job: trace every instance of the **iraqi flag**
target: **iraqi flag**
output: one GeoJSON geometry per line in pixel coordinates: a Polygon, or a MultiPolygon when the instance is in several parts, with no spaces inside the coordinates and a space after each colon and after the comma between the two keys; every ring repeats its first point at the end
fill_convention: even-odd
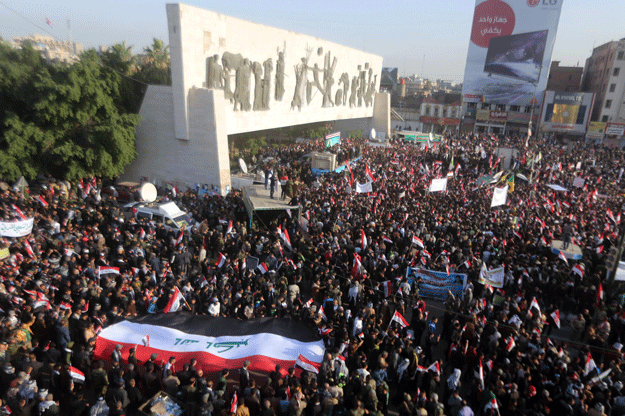
{"type": "Polygon", "coordinates": [[[290,237],[286,228],[283,231],[281,226],[278,227],[278,232],[285,245],[291,250],[292,248],[291,244],[290,237]]]}
{"type": "Polygon", "coordinates": [[[515,347],[515,343],[513,338],[511,335],[508,340],[507,338],[506,345],[506,351],[509,352],[515,347]]]}
{"type": "Polygon", "coordinates": [[[85,376],[83,372],[72,366],[70,366],[69,369],[69,374],[71,377],[75,382],[84,383],[85,379],[85,376]]]}
{"type": "Polygon", "coordinates": [[[22,220],[26,220],[27,218],[23,212],[22,212],[20,208],[19,209],[16,205],[12,204],[12,207],[13,209],[18,215],[22,220]]]}
{"type": "Polygon", "coordinates": [[[534,297],[531,302],[530,307],[530,311],[532,308],[536,308],[540,316],[540,308],[537,301],[535,297],[534,297]]]}
{"type": "Polygon", "coordinates": [[[226,234],[225,234],[226,236],[231,233],[233,232],[233,223],[231,219],[228,224],[227,231],[226,229],[226,234]]]}
{"type": "Polygon", "coordinates": [[[581,264],[577,264],[572,268],[572,272],[578,275],[583,279],[584,275],[584,268],[581,264]]]}
{"type": "Polygon", "coordinates": [[[584,370],[584,374],[583,372],[584,377],[588,376],[589,372],[590,373],[597,368],[597,367],[592,356],[590,352],[588,352],[585,363],[584,370]]]}
{"type": "Polygon", "coordinates": [[[560,315],[559,310],[556,310],[550,315],[554,321],[559,330],[560,328],[560,315]]]}
{"type": "Polygon", "coordinates": [[[197,368],[207,373],[214,373],[226,369],[234,370],[242,367],[246,359],[251,362],[249,370],[268,373],[275,370],[276,365],[280,365],[283,377],[287,374],[288,369],[297,365],[308,370],[307,365],[318,369],[324,357],[324,344],[317,334],[315,329],[294,320],[267,318],[260,318],[243,321],[233,318],[213,317],[185,314],[152,314],[123,321],[103,329],[97,340],[94,354],[95,358],[108,360],[117,344],[122,344],[123,358],[127,359],[128,350],[138,344],[147,332],[151,334],[150,345],[137,350],[137,358],[140,363],[146,362],[154,352],[162,358],[175,357],[178,362],[188,362],[193,358],[197,359],[197,368]]]}
{"type": "Polygon", "coordinates": [[[37,199],[40,204],[44,207],[48,207],[48,204],[45,200],[42,195],[39,195],[37,199]]]}
{"type": "Polygon", "coordinates": [[[238,396],[236,390],[233,395],[231,404],[229,409],[231,414],[232,414],[236,413],[238,406],[238,396]]]}
{"type": "Polygon", "coordinates": [[[397,322],[402,328],[407,326],[409,325],[405,318],[397,311],[396,310],[391,320],[391,322],[397,322]]]}
{"type": "Polygon", "coordinates": [[[382,238],[384,242],[388,243],[389,244],[393,244],[393,241],[389,238],[385,236],[382,237],[382,238]]]}
{"type": "Polygon", "coordinates": [[[480,359],[479,364],[478,375],[478,379],[480,383],[481,390],[485,389],[484,388],[484,373],[482,359],[480,359]]]}
{"type": "Polygon", "coordinates": [[[121,270],[117,267],[103,266],[99,266],[98,269],[98,277],[101,278],[107,275],[113,274],[115,275],[119,275],[121,270]]]}
{"type": "Polygon", "coordinates": [[[319,372],[320,363],[318,363],[314,361],[308,359],[301,354],[299,354],[297,359],[295,363],[296,366],[300,367],[305,370],[313,373],[318,374],[319,372]]]}
{"type": "Polygon", "coordinates": [[[72,308],[72,305],[70,303],[64,302],[60,302],[59,307],[64,310],[68,310],[72,308]]]}
{"type": "Polygon", "coordinates": [[[562,251],[559,251],[558,254],[559,259],[563,260],[568,266],[568,261],[566,257],[562,251]]]}
{"type": "Polygon", "coordinates": [[[150,339],[149,334],[146,334],[141,340],[141,342],[144,347],[150,347],[150,339]]]}
{"type": "Polygon", "coordinates": [[[375,182],[375,179],[367,164],[366,169],[366,174],[370,180],[371,182],[375,182]]]}
{"type": "Polygon", "coordinates": [[[22,243],[24,247],[24,248],[29,256],[29,257],[34,259],[35,257],[32,247],[28,241],[29,240],[24,240],[22,243]]]}
{"type": "Polygon", "coordinates": [[[37,298],[33,305],[33,309],[38,309],[36,308],[43,307],[47,310],[51,309],[50,303],[48,299],[43,293],[39,292],[37,292],[37,298]]]}
{"type": "Polygon", "coordinates": [[[387,281],[382,282],[382,284],[384,292],[384,296],[385,298],[390,296],[392,288],[392,282],[389,280],[387,281]]]}
{"type": "Polygon", "coordinates": [[[428,370],[426,371],[432,371],[440,375],[440,366],[438,361],[436,361],[426,369],[428,370]]]}
{"type": "Polygon", "coordinates": [[[215,265],[219,268],[223,267],[226,261],[226,258],[224,254],[220,253],[219,253],[218,257],[215,263],[215,265]]]}
{"type": "Polygon", "coordinates": [[[185,302],[184,297],[180,291],[176,286],[174,292],[170,298],[166,306],[163,311],[165,313],[175,312],[179,310],[184,302],[185,302]]]}
{"type": "Polygon", "coordinates": [[[422,240],[418,237],[417,236],[413,236],[412,239],[412,244],[414,244],[422,248],[422,249],[424,248],[424,244],[422,240]]]}
{"type": "Polygon", "coordinates": [[[601,282],[599,282],[597,292],[597,301],[596,305],[600,305],[602,301],[604,298],[604,293],[601,282]]]}
{"type": "Polygon", "coordinates": [[[366,249],[367,245],[367,238],[365,234],[364,230],[361,230],[361,249],[364,251],[366,249]]]}
{"type": "Polygon", "coordinates": [[[268,268],[264,262],[261,262],[257,267],[261,272],[261,274],[263,274],[267,273],[268,269],[268,268]]]}
{"type": "Polygon", "coordinates": [[[177,246],[181,243],[184,233],[184,232],[182,229],[179,233],[179,237],[178,235],[176,242],[176,246],[177,246]]]}

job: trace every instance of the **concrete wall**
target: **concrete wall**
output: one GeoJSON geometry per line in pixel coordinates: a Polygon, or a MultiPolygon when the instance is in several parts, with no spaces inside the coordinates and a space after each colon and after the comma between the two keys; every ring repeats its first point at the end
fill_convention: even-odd
{"type": "Polygon", "coordinates": [[[160,86],[148,86],[140,111],[141,122],[137,127],[137,160],[127,167],[124,176],[125,180],[137,181],[142,177],[147,177],[150,182],[158,184],[169,183],[183,187],[192,187],[195,183],[206,184],[216,187],[221,193],[225,193],[226,187],[230,185],[230,176],[227,135],[225,129],[225,116],[223,92],[218,90],[191,89],[188,96],[190,121],[188,126],[189,140],[175,139],[174,118],[174,96],[172,87],[160,86]]]}
{"type": "MultiPolygon", "coordinates": [[[[167,11],[172,71],[172,79],[175,120],[175,136],[180,139],[189,139],[189,108],[188,95],[191,88],[203,88],[214,87],[207,84],[208,58],[218,54],[217,63],[224,69],[223,53],[240,54],[236,59],[247,59],[251,65],[258,63],[261,87],[268,73],[269,97],[268,105],[262,109],[243,111],[234,111],[235,101],[225,98],[227,134],[231,134],[332,120],[368,117],[373,117],[373,98],[367,104],[362,97],[356,99],[355,105],[349,106],[353,82],[371,93],[371,99],[379,89],[382,57],[360,51],[316,38],[254,23],[183,4],[167,4],[167,11]],[[324,104],[323,95],[318,85],[325,89],[324,77],[336,58],[336,63],[330,76],[332,80],[329,97],[334,101],[338,90],[343,88],[342,75],[347,73],[348,81],[347,99],[339,105],[324,104]],[[275,93],[279,52],[283,52],[284,72],[284,93],[281,100],[276,100],[275,93]],[[304,69],[303,58],[307,59],[301,88],[297,88],[296,71],[304,69]],[[296,90],[301,92],[302,102],[301,108],[293,104],[296,90]],[[271,70],[267,71],[264,65],[271,59],[271,70]],[[315,83],[315,71],[318,75],[319,84],[315,83]],[[306,93],[310,87],[310,103],[306,93]]],[[[251,100],[253,106],[256,79],[253,68],[247,83],[251,100]]],[[[237,71],[232,70],[227,73],[233,91],[237,82],[237,71]]]]}
{"type": "Polygon", "coordinates": [[[172,87],[149,86],[139,113],[143,119],[137,129],[137,160],[126,169],[124,179],[136,181],[144,176],[154,183],[170,183],[184,187],[192,187],[195,183],[213,185],[224,195],[231,184],[228,153],[228,135],[309,123],[340,120],[347,124],[338,130],[362,130],[366,138],[372,126],[388,135],[390,131],[390,95],[378,93],[382,61],[381,57],[315,38],[249,22],[183,4],[167,4],[167,11],[172,78],[172,87]],[[283,76],[279,76],[278,68],[283,68],[283,76]]]}

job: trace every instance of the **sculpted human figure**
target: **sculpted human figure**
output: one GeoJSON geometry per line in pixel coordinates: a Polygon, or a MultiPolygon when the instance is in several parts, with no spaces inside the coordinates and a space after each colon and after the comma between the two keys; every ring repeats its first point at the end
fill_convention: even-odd
{"type": "Polygon", "coordinates": [[[275,101],[281,101],[283,97],[285,91],[284,87],[285,71],[285,67],[284,52],[278,52],[278,59],[276,64],[275,93],[275,101]]]}
{"type": "Polygon", "coordinates": [[[273,69],[273,63],[271,57],[263,63],[264,71],[264,77],[262,81],[262,101],[261,105],[262,109],[267,110],[269,109],[270,96],[271,86],[271,77],[273,69]]]}
{"type": "Polygon", "coordinates": [[[251,65],[248,59],[246,57],[236,71],[234,98],[234,109],[236,112],[238,107],[242,111],[248,111],[251,109],[250,96],[250,87],[251,65]]]}

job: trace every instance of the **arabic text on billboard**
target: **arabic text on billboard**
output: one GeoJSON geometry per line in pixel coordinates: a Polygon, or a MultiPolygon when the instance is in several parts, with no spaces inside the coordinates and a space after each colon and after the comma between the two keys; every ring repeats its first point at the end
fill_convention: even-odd
{"type": "Polygon", "coordinates": [[[625,124],[621,123],[607,123],[605,133],[606,135],[623,136],[625,133],[625,124]]]}
{"type": "Polygon", "coordinates": [[[477,0],[475,9],[464,78],[463,95],[465,102],[484,102],[512,105],[528,105],[534,97],[540,98],[546,87],[550,60],[560,15],[562,0],[477,0]]]}
{"type": "Polygon", "coordinates": [[[606,122],[590,122],[589,125],[587,133],[587,138],[603,138],[605,129],[606,129],[606,122]]]}

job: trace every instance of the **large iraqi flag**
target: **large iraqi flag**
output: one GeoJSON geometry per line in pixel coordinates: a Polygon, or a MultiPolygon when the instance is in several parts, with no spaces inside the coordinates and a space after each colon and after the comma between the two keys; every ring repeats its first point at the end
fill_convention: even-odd
{"type": "Polygon", "coordinates": [[[122,345],[122,358],[127,360],[130,348],[135,347],[138,362],[146,362],[153,353],[158,353],[157,362],[166,362],[172,355],[179,363],[188,363],[191,358],[197,359],[198,365],[206,374],[226,369],[235,369],[242,367],[245,360],[251,360],[250,371],[273,372],[278,363],[285,376],[289,368],[296,367],[297,359],[304,360],[318,369],[324,357],[324,346],[315,329],[291,320],[270,318],[261,318],[243,321],[232,318],[201,316],[185,313],[169,314],[148,315],[118,323],[106,328],[98,336],[94,356],[98,359],[109,359],[116,345],[122,345]],[[142,340],[149,335],[149,346],[145,346],[142,340]]]}

